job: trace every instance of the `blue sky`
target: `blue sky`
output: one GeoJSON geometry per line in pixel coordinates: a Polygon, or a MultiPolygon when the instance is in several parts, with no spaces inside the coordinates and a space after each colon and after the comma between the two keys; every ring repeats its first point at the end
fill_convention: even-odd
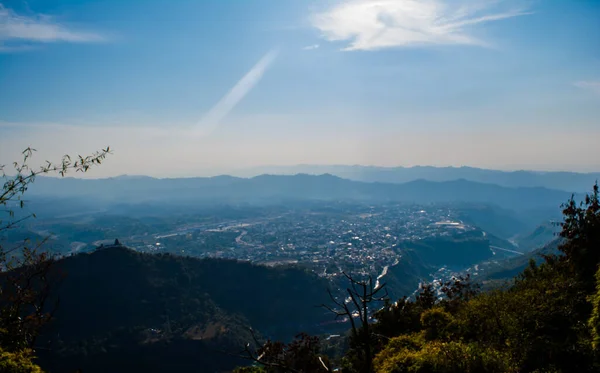
{"type": "Polygon", "coordinates": [[[87,153],[109,144],[116,152],[95,175],[144,174],[159,176],[190,176],[226,172],[243,167],[307,163],[326,164],[477,166],[485,168],[599,171],[600,107],[600,0],[336,0],[332,1],[202,0],[87,1],[81,0],[0,0],[0,162],[9,164],[26,145],[38,148],[38,157],[55,159],[64,153],[87,153]]]}

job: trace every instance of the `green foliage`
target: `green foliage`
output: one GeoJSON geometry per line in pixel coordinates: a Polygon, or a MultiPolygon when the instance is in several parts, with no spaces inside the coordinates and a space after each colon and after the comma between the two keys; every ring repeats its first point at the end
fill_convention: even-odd
{"type": "Polygon", "coordinates": [[[425,337],[429,340],[446,339],[450,336],[450,329],[454,319],[452,315],[440,308],[433,308],[423,312],[421,315],[421,324],[425,333],[425,337]]]}
{"type": "MultiPolygon", "coordinates": [[[[564,372],[574,368],[578,371],[594,371],[587,325],[581,322],[589,317],[589,307],[583,287],[572,277],[563,262],[556,261],[529,267],[511,289],[486,292],[462,301],[442,301],[434,308],[421,311],[419,330],[425,342],[413,352],[403,352],[402,358],[412,363],[418,358],[432,358],[432,351],[436,351],[448,341],[465,343],[465,353],[481,352],[482,356],[510,356],[511,367],[516,366],[523,372],[552,369],[564,372]],[[477,346],[484,350],[473,349],[477,346]]],[[[397,316],[405,316],[414,320],[414,314],[392,310],[387,312],[397,316]]],[[[410,302],[398,309],[418,309],[410,302]]],[[[434,372],[447,371],[436,368],[434,372]]],[[[381,318],[380,322],[391,323],[381,318]]]]}
{"type": "Polygon", "coordinates": [[[477,343],[447,342],[434,341],[425,343],[422,338],[416,335],[398,337],[391,340],[384,350],[374,359],[375,373],[401,373],[405,372],[418,373],[428,373],[432,372],[447,373],[478,373],[482,372],[497,373],[506,373],[518,371],[509,354],[498,351],[492,348],[479,346],[477,343]]]}
{"type": "Polygon", "coordinates": [[[588,323],[591,332],[592,338],[592,346],[596,352],[600,352],[600,267],[596,273],[596,292],[590,298],[591,303],[593,308],[592,314],[588,323]]]}
{"type": "Polygon", "coordinates": [[[566,241],[559,249],[565,254],[564,256],[571,266],[574,273],[580,280],[584,282],[589,291],[595,287],[595,275],[600,258],[600,196],[598,184],[596,183],[591,194],[587,195],[584,200],[578,205],[572,197],[568,203],[563,206],[564,222],[561,224],[562,230],[560,234],[566,241]]]}
{"type": "Polygon", "coordinates": [[[32,352],[29,350],[23,350],[16,352],[8,352],[0,349],[0,372],[5,373],[42,373],[41,368],[35,364],[32,360],[32,352]]]}
{"type": "Polygon", "coordinates": [[[384,340],[396,336],[413,333],[422,329],[421,320],[421,314],[430,309],[438,302],[432,284],[423,284],[421,287],[414,301],[410,301],[408,297],[404,297],[394,304],[388,301],[384,305],[381,309],[376,312],[374,316],[377,321],[373,326],[374,334],[384,337],[384,340]]]}

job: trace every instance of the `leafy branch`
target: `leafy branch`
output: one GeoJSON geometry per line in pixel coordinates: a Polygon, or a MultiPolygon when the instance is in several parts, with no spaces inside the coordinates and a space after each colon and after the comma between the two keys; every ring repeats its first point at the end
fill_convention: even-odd
{"type": "MultiPolygon", "coordinates": [[[[51,290],[57,281],[52,270],[55,258],[41,248],[49,239],[45,238],[32,246],[28,239],[7,250],[0,241],[0,347],[6,350],[15,351],[33,347],[40,329],[51,319],[58,305],[58,300],[52,305],[47,305],[51,290]]],[[[0,177],[2,181],[2,188],[0,192],[0,205],[9,216],[7,221],[0,220],[0,233],[19,225],[36,214],[30,214],[15,219],[15,209],[25,207],[24,194],[39,175],[51,174],[55,173],[63,177],[69,172],[87,172],[91,167],[100,165],[111,152],[109,147],[87,156],[71,157],[67,155],[63,156],[60,162],[53,163],[47,160],[42,166],[36,167],[29,166],[36,149],[28,148],[23,151],[21,161],[13,163],[11,172],[7,171],[6,165],[0,163],[0,177]]]]}

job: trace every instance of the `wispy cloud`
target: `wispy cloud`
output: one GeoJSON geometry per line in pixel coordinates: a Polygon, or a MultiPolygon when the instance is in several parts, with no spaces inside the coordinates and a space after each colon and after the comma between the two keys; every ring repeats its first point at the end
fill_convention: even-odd
{"type": "Polygon", "coordinates": [[[315,44],[313,45],[309,45],[302,48],[304,50],[314,50],[319,48],[320,46],[319,44],[315,44]]]}
{"type": "Polygon", "coordinates": [[[324,39],[330,41],[346,41],[350,42],[343,50],[372,50],[396,47],[436,45],[475,45],[484,46],[488,43],[477,35],[475,26],[491,22],[529,14],[523,7],[509,7],[508,0],[345,0],[324,11],[313,15],[311,22],[314,27],[320,30],[324,39]]]}
{"type": "Polygon", "coordinates": [[[263,56],[237,83],[200,121],[196,128],[197,134],[203,135],[207,135],[211,133],[217,128],[220,123],[234,108],[257,84],[278,55],[278,51],[275,48],[263,56]]]}
{"type": "Polygon", "coordinates": [[[600,94],[600,81],[579,81],[574,83],[575,86],[584,89],[590,90],[595,93],[600,94]]]}
{"type": "Polygon", "coordinates": [[[8,52],[25,50],[31,47],[32,44],[41,43],[67,42],[72,43],[98,42],[105,41],[105,37],[96,33],[79,31],[71,29],[56,22],[52,17],[45,15],[38,15],[28,16],[20,15],[0,3],[0,51],[8,52]]]}

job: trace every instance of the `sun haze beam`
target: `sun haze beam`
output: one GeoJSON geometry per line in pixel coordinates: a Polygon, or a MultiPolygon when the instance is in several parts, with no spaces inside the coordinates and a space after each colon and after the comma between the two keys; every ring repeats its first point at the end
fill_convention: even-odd
{"type": "Polygon", "coordinates": [[[199,122],[196,126],[195,131],[196,135],[206,136],[213,132],[218,127],[220,123],[235,107],[258,83],[262,78],[264,74],[274,61],[279,53],[276,49],[272,49],[259,60],[236,84],[199,122]]]}

